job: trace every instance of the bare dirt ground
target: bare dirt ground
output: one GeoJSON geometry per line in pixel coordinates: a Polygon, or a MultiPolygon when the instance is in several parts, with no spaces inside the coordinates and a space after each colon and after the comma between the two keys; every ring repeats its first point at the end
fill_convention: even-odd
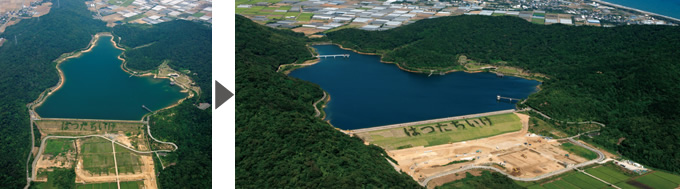
{"type": "Polygon", "coordinates": [[[301,32],[305,34],[305,35],[309,35],[323,31],[324,31],[324,30],[313,28],[301,27],[297,27],[299,28],[292,29],[292,31],[299,32],[301,32]]]}
{"type": "Polygon", "coordinates": [[[513,168],[518,168],[520,172],[515,172],[514,175],[527,178],[533,177],[564,168],[566,164],[575,164],[587,161],[586,159],[576,156],[566,157],[563,155],[569,153],[558,147],[562,144],[555,140],[546,140],[540,137],[527,132],[529,116],[515,113],[519,117],[523,127],[520,131],[508,133],[486,138],[428,147],[416,147],[405,149],[387,151],[391,157],[399,162],[399,167],[405,172],[410,175],[416,180],[423,179],[433,175],[447,171],[458,169],[467,165],[484,165],[499,164],[503,165],[508,173],[512,173],[513,168]],[[471,161],[447,165],[448,163],[461,160],[471,160],[471,161]]]}
{"type": "Polygon", "coordinates": [[[31,0],[27,1],[23,0],[0,0],[0,13],[7,11],[17,10],[22,8],[22,5],[30,6],[30,2],[34,2],[38,0],[31,0]]]}
{"type": "Polygon", "coordinates": [[[51,2],[46,2],[41,5],[36,7],[35,10],[35,11],[39,13],[32,16],[34,17],[38,17],[42,16],[46,14],[51,10],[52,4],[51,2]]]}

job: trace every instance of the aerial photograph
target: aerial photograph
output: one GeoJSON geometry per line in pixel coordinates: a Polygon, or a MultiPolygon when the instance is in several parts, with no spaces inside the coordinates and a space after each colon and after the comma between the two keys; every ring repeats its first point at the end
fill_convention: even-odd
{"type": "Polygon", "coordinates": [[[0,0],[0,144],[0,188],[76,189],[101,189],[211,188],[212,178],[212,0],[0,0]]]}
{"type": "Polygon", "coordinates": [[[680,189],[680,89],[680,2],[673,0],[304,0],[235,0],[235,66],[236,70],[235,151],[235,188],[431,188],[628,189],[680,189]]]}

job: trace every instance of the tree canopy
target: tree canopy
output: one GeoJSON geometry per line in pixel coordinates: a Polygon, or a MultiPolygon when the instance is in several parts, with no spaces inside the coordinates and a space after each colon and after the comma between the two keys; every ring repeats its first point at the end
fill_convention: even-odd
{"type": "Polygon", "coordinates": [[[457,56],[464,55],[479,62],[490,63],[505,61],[507,65],[521,68],[532,72],[545,74],[550,78],[543,83],[539,92],[531,95],[526,104],[560,120],[579,121],[592,120],[604,123],[608,126],[602,129],[602,135],[594,139],[595,142],[643,164],[680,173],[680,139],[680,124],[676,121],[680,112],[680,98],[676,98],[680,93],[680,60],[676,59],[680,51],[680,28],[668,26],[633,25],[608,28],[583,26],[577,27],[558,24],[550,25],[536,25],[514,17],[462,16],[421,20],[413,24],[385,31],[364,31],[356,29],[345,29],[328,33],[327,37],[335,43],[364,52],[377,52],[383,55],[384,60],[396,62],[405,68],[444,68],[457,64],[457,56]]]}
{"type": "Polygon", "coordinates": [[[412,178],[403,173],[399,173],[387,162],[385,152],[377,146],[366,146],[360,139],[348,136],[336,130],[322,120],[315,117],[312,103],[324,95],[318,85],[292,78],[275,71],[279,65],[309,59],[311,55],[305,44],[305,40],[302,35],[288,31],[269,28],[255,23],[237,14],[236,19],[236,149],[236,187],[241,188],[415,188],[420,187],[412,178]]]}
{"type": "Polygon", "coordinates": [[[0,100],[0,148],[0,182],[4,188],[22,188],[26,183],[26,158],[31,150],[29,113],[26,105],[36,99],[41,92],[57,83],[59,78],[53,61],[63,53],[72,52],[87,46],[95,33],[105,31],[105,23],[97,20],[92,19],[92,14],[88,11],[84,2],[77,0],[61,0],[61,7],[52,7],[49,13],[39,18],[23,19],[17,24],[9,27],[0,37],[8,39],[0,48],[0,100]]]}
{"type": "Polygon", "coordinates": [[[212,31],[211,27],[203,24],[190,21],[180,20],[176,20],[150,26],[142,24],[131,24],[119,25],[113,28],[113,34],[120,37],[119,44],[126,48],[124,56],[127,62],[127,67],[136,70],[149,70],[156,69],[163,61],[168,60],[170,67],[176,70],[188,70],[192,72],[188,74],[201,89],[201,94],[198,102],[212,102],[212,31]],[[147,44],[149,46],[140,47],[147,44]]]}

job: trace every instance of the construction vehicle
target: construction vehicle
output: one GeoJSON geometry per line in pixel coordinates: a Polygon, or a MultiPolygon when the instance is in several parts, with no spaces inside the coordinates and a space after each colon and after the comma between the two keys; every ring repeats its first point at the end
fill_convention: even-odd
{"type": "Polygon", "coordinates": [[[509,174],[516,176],[520,175],[521,173],[519,168],[514,167],[512,170],[513,171],[509,174]]]}

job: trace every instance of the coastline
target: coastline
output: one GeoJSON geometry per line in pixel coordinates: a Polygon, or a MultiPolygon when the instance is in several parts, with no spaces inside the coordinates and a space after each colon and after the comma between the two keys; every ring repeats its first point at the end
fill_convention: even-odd
{"type": "Polygon", "coordinates": [[[676,22],[680,22],[680,18],[676,18],[659,14],[641,10],[639,9],[634,8],[621,5],[605,1],[599,0],[592,0],[590,1],[596,2],[602,4],[608,5],[617,8],[622,9],[626,9],[632,11],[634,11],[651,16],[661,17],[662,18],[671,20],[676,22]]]}
{"type": "MultiPolygon", "coordinates": [[[[115,36],[108,32],[102,32],[95,34],[86,48],[82,50],[78,50],[70,53],[65,53],[63,54],[71,54],[65,57],[60,57],[53,61],[56,63],[56,68],[59,75],[60,79],[56,85],[52,87],[46,89],[41,93],[37,99],[30,103],[26,105],[29,109],[29,113],[37,118],[43,119],[35,110],[35,108],[39,107],[49,96],[62,87],[65,82],[65,76],[63,72],[60,67],[61,63],[62,63],[69,59],[79,57],[83,54],[91,51],[95,45],[99,40],[101,36],[111,36],[111,41],[115,48],[124,51],[117,58],[122,61],[121,65],[121,69],[125,72],[133,75],[138,77],[153,76],[159,79],[168,79],[172,81],[172,79],[165,77],[159,77],[152,73],[147,73],[140,75],[136,75],[125,69],[124,65],[126,61],[121,57],[124,53],[125,49],[121,47],[113,40],[115,36]]],[[[155,111],[150,113],[154,113],[163,110],[178,106],[180,104],[185,100],[193,97],[194,95],[191,89],[182,85],[179,85],[183,90],[179,92],[188,93],[187,96],[179,100],[175,103],[168,106],[155,111]]],[[[148,114],[145,114],[139,119],[143,121],[143,119],[148,114]]],[[[47,119],[61,119],[59,118],[44,118],[47,119]]]]}

